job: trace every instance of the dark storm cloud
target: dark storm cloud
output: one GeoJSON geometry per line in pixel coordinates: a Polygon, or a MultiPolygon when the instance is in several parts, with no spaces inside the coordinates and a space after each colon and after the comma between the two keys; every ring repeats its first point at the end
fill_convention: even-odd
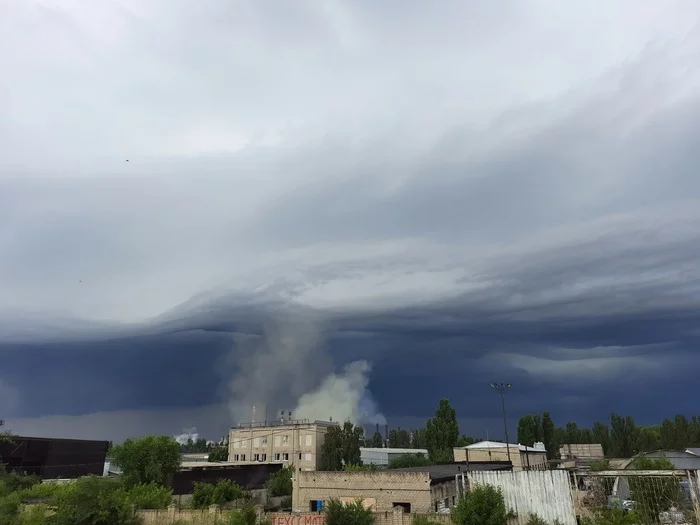
{"type": "MultiPolygon", "coordinates": [[[[449,396],[470,432],[498,429],[498,400],[488,386],[492,380],[511,381],[510,415],[550,409],[559,421],[589,422],[615,409],[648,421],[693,408],[685,395],[698,368],[700,182],[696,178],[700,111],[696,1],[620,3],[594,2],[553,10],[548,2],[448,2],[432,9],[412,2],[398,7],[381,2],[287,3],[203,1],[196,10],[188,4],[124,2],[55,9],[37,0],[13,7],[0,23],[0,66],[13,74],[0,103],[0,408],[18,431],[120,437],[145,431],[177,432],[194,425],[215,436],[230,423],[231,376],[265,377],[263,370],[246,370],[251,351],[278,320],[312,322],[320,346],[291,368],[309,388],[320,383],[331,359],[336,369],[361,358],[372,363],[370,390],[392,424],[418,424],[430,415],[439,397],[449,396]]],[[[282,382],[283,354],[268,358],[271,381],[282,382]]],[[[274,399],[293,406],[286,385],[274,399]]]]}

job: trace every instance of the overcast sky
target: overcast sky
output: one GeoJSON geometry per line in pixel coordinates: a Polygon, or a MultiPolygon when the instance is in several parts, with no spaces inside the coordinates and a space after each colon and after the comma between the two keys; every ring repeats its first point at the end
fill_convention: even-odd
{"type": "Polygon", "coordinates": [[[558,425],[573,419],[584,425],[618,410],[646,424],[694,410],[700,359],[700,177],[700,4],[694,0],[517,0],[420,2],[416,0],[147,0],[0,1],[0,372],[0,415],[16,433],[118,439],[147,432],[176,433],[193,426],[213,438],[237,421],[230,410],[231,378],[242,374],[276,386],[273,410],[294,408],[297,396],[319,385],[328,373],[360,358],[372,364],[368,392],[391,426],[422,425],[444,395],[454,403],[464,432],[501,438],[500,403],[489,382],[508,381],[509,418],[549,409],[558,425]],[[261,340],[283,332],[281,325],[294,327],[293,353],[250,374],[261,340]]]}

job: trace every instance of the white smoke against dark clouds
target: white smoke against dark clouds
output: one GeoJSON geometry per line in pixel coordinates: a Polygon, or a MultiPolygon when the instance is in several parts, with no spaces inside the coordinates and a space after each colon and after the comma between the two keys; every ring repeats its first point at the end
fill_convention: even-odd
{"type": "Polygon", "coordinates": [[[173,436],[175,440],[181,445],[186,445],[190,441],[195,442],[199,439],[199,435],[196,427],[191,427],[193,428],[183,430],[183,433],[173,436]]]}
{"type": "Polygon", "coordinates": [[[294,413],[298,419],[318,420],[349,421],[355,424],[386,424],[386,417],[379,413],[368,389],[369,377],[371,370],[371,364],[365,361],[355,361],[345,366],[342,373],[328,375],[316,390],[305,394],[299,400],[294,413]]]}
{"type": "Polygon", "coordinates": [[[229,359],[234,371],[228,382],[229,407],[233,424],[276,420],[282,410],[286,415],[291,410],[295,419],[350,421],[356,424],[372,424],[384,421],[384,416],[378,414],[368,388],[371,365],[363,360],[347,365],[340,374],[333,373],[333,361],[327,352],[323,338],[323,325],[318,313],[298,307],[275,312],[265,322],[262,336],[235,334],[234,343],[229,359]]]}

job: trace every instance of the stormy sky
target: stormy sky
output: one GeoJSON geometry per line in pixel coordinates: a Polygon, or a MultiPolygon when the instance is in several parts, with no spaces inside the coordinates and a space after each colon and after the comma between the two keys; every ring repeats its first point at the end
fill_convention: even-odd
{"type": "Polygon", "coordinates": [[[15,433],[116,439],[149,432],[174,434],[193,426],[209,437],[221,436],[233,424],[231,379],[243,377],[275,390],[270,413],[293,408],[299,395],[317,387],[328,374],[360,359],[372,364],[367,395],[391,426],[418,426],[431,415],[441,396],[452,400],[465,433],[502,438],[500,401],[489,382],[512,382],[506,403],[512,425],[524,413],[549,410],[559,425],[571,419],[585,425],[619,411],[644,424],[695,410],[700,333],[700,4],[693,0],[482,1],[298,0],[105,0],[101,2],[28,0],[0,5],[0,301],[0,414],[15,433]],[[254,358],[269,334],[281,334],[282,350],[263,360],[254,358]]]}

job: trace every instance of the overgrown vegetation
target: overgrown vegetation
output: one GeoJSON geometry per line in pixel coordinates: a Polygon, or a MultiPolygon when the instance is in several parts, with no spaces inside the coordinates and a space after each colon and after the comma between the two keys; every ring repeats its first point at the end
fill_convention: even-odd
{"type": "Polygon", "coordinates": [[[228,460],[228,451],[227,447],[216,447],[212,448],[209,454],[208,459],[209,462],[220,462],[228,460]]]}
{"type": "Polygon", "coordinates": [[[342,503],[337,500],[330,500],[326,505],[324,510],[326,517],[326,525],[374,525],[374,517],[371,508],[365,508],[361,500],[356,501],[352,503],[342,503]]]}
{"type": "Polygon", "coordinates": [[[636,525],[640,523],[639,516],[633,511],[626,511],[620,508],[601,508],[592,511],[591,516],[583,516],[581,519],[581,525],[636,525]]]}
{"type": "Polygon", "coordinates": [[[170,485],[174,473],[179,469],[181,460],[180,445],[172,438],[168,436],[147,436],[137,439],[128,439],[123,444],[114,446],[111,453],[114,464],[122,469],[122,476],[125,486],[130,487],[135,485],[153,483],[166,486],[170,485]]]}
{"type": "Polygon", "coordinates": [[[504,498],[500,489],[489,485],[476,485],[473,489],[462,495],[451,513],[451,518],[455,525],[507,525],[508,519],[515,517],[514,513],[506,508],[504,498]]]}
{"type": "MultiPolygon", "coordinates": [[[[648,476],[638,477],[632,476],[628,478],[632,498],[635,502],[635,513],[645,522],[657,521],[660,511],[666,511],[672,505],[677,505],[685,499],[683,494],[679,479],[668,477],[661,478],[648,476]]],[[[674,470],[674,465],[666,458],[651,459],[643,456],[636,459],[632,465],[634,469],[643,470],[674,470]]]]}
{"type": "Polygon", "coordinates": [[[229,480],[220,480],[215,484],[195,482],[191,504],[193,508],[206,508],[213,504],[222,505],[238,500],[243,499],[244,495],[243,489],[233,481],[229,480]]]}
{"type": "Polygon", "coordinates": [[[420,514],[414,514],[412,521],[412,525],[444,525],[442,522],[428,515],[420,514]]]}
{"type": "Polygon", "coordinates": [[[287,496],[291,496],[293,485],[292,478],[294,474],[294,469],[291,467],[285,467],[275,473],[271,474],[266,483],[267,495],[271,497],[287,496]]]}

